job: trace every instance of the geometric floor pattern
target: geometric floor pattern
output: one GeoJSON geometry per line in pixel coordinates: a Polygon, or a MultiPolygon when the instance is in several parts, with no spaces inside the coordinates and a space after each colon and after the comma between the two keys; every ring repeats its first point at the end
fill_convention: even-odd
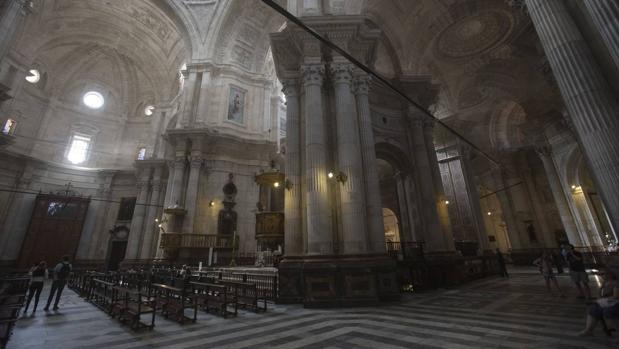
{"type": "MultiPolygon", "coordinates": [[[[490,278],[470,283],[461,287],[403,296],[400,302],[371,307],[323,310],[306,309],[296,305],[270,305],[267,313],[257,314],[241,311],[238,316],[226,319],[200,312],[197,322],[181,325],[157,316],[154,330],[135,332],[123,326],[69,290],[65,290],[59,311],[46,313],[39,309],[33,317],[29,314],[18,321],[7,348],[88,348],[97,349],[180,348],[330,348],[398,349],[403,348],[588,348],[619,348],[619,343],[605,337],[598,328],[594,337],[582,338],[574,335],[584,327],[586,308],[582,300],[578,300],[567,275],[561,275],[558,279],[566,294],[565,298],[555,297],[547,294],[541,275],[532,269],[512,270],[510,279],[490,278]]],[[[46,300],[48,285],[41,297],[41,304],[46,300]]],[[[598,282],[597,277],[591,277],[592,287],[598,282]]]]}

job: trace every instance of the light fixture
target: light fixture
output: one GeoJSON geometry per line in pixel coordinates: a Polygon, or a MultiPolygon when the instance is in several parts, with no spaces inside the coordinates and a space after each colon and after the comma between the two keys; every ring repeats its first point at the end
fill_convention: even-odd
{"type": "Polygon", "coordinates": [[[492,214],[492,212],[488,211],[487,214],[489,216],[493,215],[492,214]]]}
{"type": "Polygon", "coordinates": [[[159,219],[157,218],[155,218],[155,222],[158,223],[159,223],[159,219]]]}
{"type": "Polygon", "coordinates": [[[347,181],[347,176],[346,174],[342,172],[338,172],[337,174],[332,173],[334,172],[329,172],[327,175],[329,179],[333,179],[334,178],[339,182],[343,184],[344,183],[347,181]]]}
{"type": "Polygon", "coordinates": [[[210,200],[208,205],[210,206],[208,207],[213,207],[215,204],[216,203],[212,200],[210,200]]]}
{"type": "Polygon", "coordinates": [[[40,75],[39,71],[35,69],[32,69],[28,71],[30,75],[26,76],[25,78],[28,82],[33,84],[37,83],[40,79],[40,75]]]}
{"type": "Polygon", "coordinates": [[[329,172],[327,175],[329,179],[330,177],[330,179],[334,177],[334,176],[333,172],[329,172]]]}
{"type": "Polygon", "coordinates": [[[153,110],[154,112],[155,107],[151,105],[147,106],[144,110],[144,114],[147,116],[149,116],[153,115],[153,110]]]}
{"type": "Polygon", "coordinates": [[[101,93],[94,91],[90,91],[86,93],[85,93],[83,97],[83,103],[88,107],[92,109],[97,109],[101,108],[104,104],[104,98],[101,93]]]}
{"type": "Polygon", "coordinates": [[[163,227],[163,224],[158,224],[158,227],[161,228],[163,227]]]}
{"type": "Polygon", "coordinates": [[[445,200],[444,203],[447,205],[449,205],[450,201],[449,203],[449,200],[445,200]]]}
{"type": "Polygon", "coordinates": [[[571,189],[575,190],[576,189],[576,185],[572,185],[571,188],[571,189]]]}
{"type": "Polygon", "coordinates": [[[273,185],[275,188],[279,188],[280,184],[279,182],[274,182],[273,185]]]}

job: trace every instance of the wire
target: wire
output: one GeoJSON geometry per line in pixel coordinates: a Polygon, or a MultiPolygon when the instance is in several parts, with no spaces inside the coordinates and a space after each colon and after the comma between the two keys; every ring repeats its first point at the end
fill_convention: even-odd
{"type": "Polygon", "coordinates": [[[299,19],[283,8],[273,0],[262,0],[262,2],[269,6],[289,20],[303,29],[324,44],[347,59],[353,64],[376,79],[384,84],[401,97],[421,111],[428,117],[434,120],[448,130],[453,134],[464,141],[490,161],[498,166],[502,165],[496,160],[489,154],[481,149],[458,132],[450,127],[442,121],[434,116],[427,110],[397,88],[390,82],[381,76],[373,70],[360,62],[347,52],[311,28],[306,25],[299,19]]]}
{"type": "MultiPolygon", "coordinates": [[[[6,192],[20,194],[26,194],[35,195],[44,194],[46,193],[40,192],[28,191],[24,190],[6,189],[4,189],[0,188],[0,192],[6,192]]],[[[113,203],[123,203],[120,201],[118,201],[101,198],[91,197],[82,197],[94,201],[106,202],[113,203]]],[[[140,203],[136,202],[135,205],[137,205],[149,207],[149,206],[156,207],[163,207],[163,205],[155,205],[144,203],[140,203]]],[[[50,195],[54,195],[56,194],[52,194],[50,195]]]]}

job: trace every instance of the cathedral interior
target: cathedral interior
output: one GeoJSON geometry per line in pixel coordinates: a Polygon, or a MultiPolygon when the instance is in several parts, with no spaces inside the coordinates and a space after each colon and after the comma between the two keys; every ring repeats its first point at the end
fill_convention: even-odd
{"type": "Polygon", "coordinates": [[[605,317],[593,336],[576,336],[597,297],[619,303],[619,282],[612,296],[602,294],[619,271],[619,2],[612,0],[0,0],[0,343],[11,348],[204,348],[603,348],[619,346],[619,310],[605,317]],[[26,315],[39,262],[46,260],[50,279],[41,282],[46,299],[50,283],[68,287],[52,312],[47,308],[26,315]],[[67,256],[71,266],[67,275],[55,265],[67,256]],[[578,263],[586,266],[585,281],[576,277],[578,263]]]}

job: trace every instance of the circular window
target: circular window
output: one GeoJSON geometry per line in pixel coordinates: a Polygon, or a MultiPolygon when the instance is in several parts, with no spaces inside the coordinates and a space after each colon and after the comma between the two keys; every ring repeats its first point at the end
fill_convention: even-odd
{"type": "Polygon", "coordinates": [[[104,99],[102,95],[98,92],[94,91],[90,91],[90,92],[85,93],[83,97],[83,103],[88,107],[94,109],[98,109],[102,107],[104,103],[104,99]]]}
{"type": "Polygon", "coordinates": [[[38,82],[40,79],[40,73],[39,71],[35,69],[31,69],[30,71],[29,69],[29,74],[25,79],[29,82],[33,84],[38,82]]]}
{"type": "Polygon", "coordinates": [[[152,115],[155,108],[154,106],[150,105],[148,106],[144,109],[144,113],[146,116],[150,116],[152,115]]]}

